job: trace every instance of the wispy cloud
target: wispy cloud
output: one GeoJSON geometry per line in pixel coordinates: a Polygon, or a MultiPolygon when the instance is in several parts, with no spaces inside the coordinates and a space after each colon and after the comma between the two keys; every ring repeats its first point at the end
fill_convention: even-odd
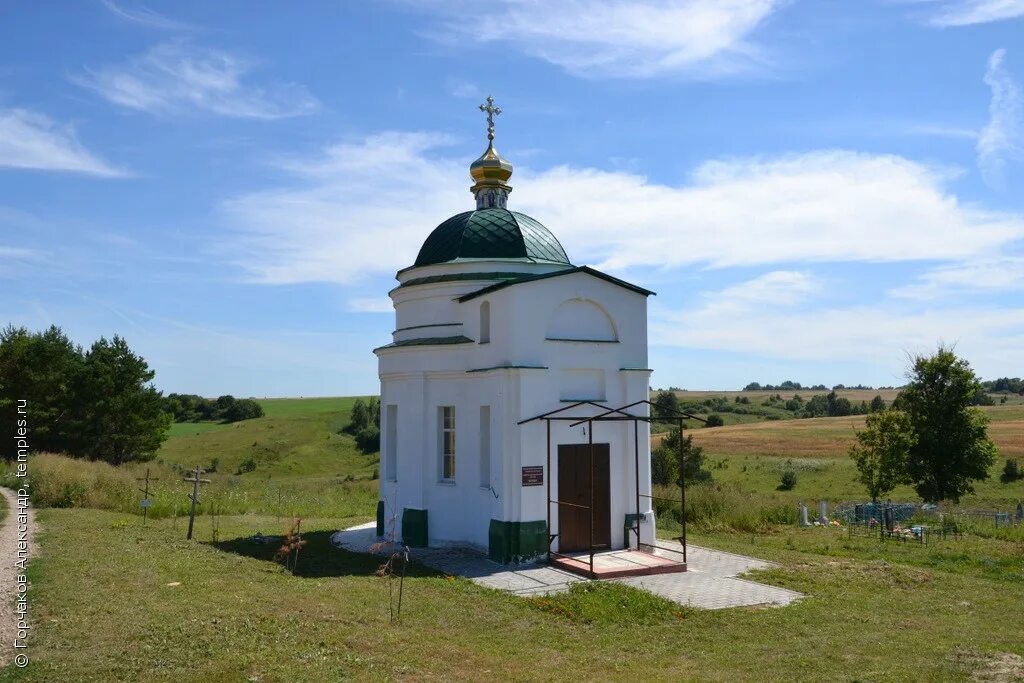
{"type": "MultiPolygon", "coordinates": [[[[870,304],[813,307],[796,310],[764,302],[742,304],[730,301],[724,291],[706,297],[708,302],[700,307],[663,311],[651,321],[651,344],[662,346],[707,349],[806,362],[813,360],[840,361],[847,364],[862,361],[889,368],[904,358],[906,352],[931,351],[939,340],[954,342],[967,356],[977,360],[983,374],[1001,372],[1024,363],[1024,307],[923,307],[884,301],[870,304]]],[[[730,289],[742,290],[741,284],[730,289]]]]}
{"type": "Polygon", "coordinates": [[[924,15],[927,23],[939,27],[948,27],[965,26],[1017,18],[1024,15],[1024,0],[942,0],[937,7],[928,12],[924,15]]]}
{"type": "Polygon", "coordinates": [[[1020,85],[1005,67],[1005,49],[998,49],[990,56],[984,80],[991,90],[992,94],[989,109],[989,122],[982,130],[977,143],[978,163],[987,182],[998,187],[1003,184],[1005,169],[1009,161],[1024,160],[1024,94],[1020,85]]]}
{"type": "Polygon", "coordinates": [[[965,293],[990,293],[1011,291],[1024,289],[1024,257],[1008,256],[999,258],[976,260],[934,268],[923,275],[917,282],[892,289],[890,295],[899,298],[921,300],[938,300],[965,293]]]}
{"type": "Polygon", "coordinates": [[[979,133],[976,129],[936,124],[910,124],[904,130],[905,134],[914,135],[957,139],[974,140],[978,139],[979,133]]]}
{"type": "MultiPolygon", "coordinates": [[[[677,186],[654,183],[637,173],[562,166],[541,171],[517,168],[510,206],[541,219],[562,241],[574,261],[620,271],[635,267],[723,267],[824,262],[958,261],[995,255],[1007,244],[1024,236],[1024,216],[967,205],[945,187],[954,176],[950,171],[900,157],[833,150],[788,155],[706,161],[697,168],[689,182],[677,186]]],[[[443,156],[444,136],[390,133],[332,147],[320,156],[280,163],[291,177],[285,187],[247,194],[224,203],[223,209],[233,229],[232,259],[256,280],[273,283],[348,282],[409,266],[430,229],[446,217],[472,206],[466,175],[468,160],[443,156]],[[401,183],[395,183],[394,168],[403,168],[401,183]]]]}
{"type": "Polygon", "coordinates": [[[427,155],[449,141],[446,136],[421,133],[388,133],[330,147],[320,157],[278,160],[279,167],[299,180],[298,186],[255,192],[226,201],[221,208],[233,230],[231,239],[221,246],[233,261],[258,281],[278,284],[304,282],[350,282],[367,275],[393,271],[411,263],[431,223],[454,213],[453,208],[465,205],[469,196],[466,165],[427,155]],[[395,168],[402,168],[402,182],[395,182],[395,168]]]}
{"type": "Polygon", "coordinates": [[[393,312],[394,308],[392,301],[386,296],[381,297],[363,298],[352,298],[347,301],[347,310],[351,312],[368,313],[389,313],[393,312]]]}
{"type": "Polygon", "coordinates": [[[195,30],[194,26],[167,17],[141,4],[129,5],[118,4],[111,0],[101,0],[101,4],[109,11],[120,19],[133,23],[156,29],[174,31],[182,31],[195,30]]]}
{"type": "Polygon", "coordinates": [[[472,82],[457,78],[449,78],[446,82],[447,89],[452,97],[463,99],[477,99],[485,97],[485,95],[479,86],[472,82]]]}
{"type": "Polygon", "coordinates": [[[258,86],[245,80],[255,65],[253,61],[224,51],[201,47],[182,42],[173,42],[156,46],[123,64],[87,69],[85,74],[72,78],[76,83],[93,90],[111,102],[132,109],[160,115],[170,115],[201,111],[234,118],[275,119],[308,114],[316,110],[320,103],[302,86],[291,82],[258,86]]]}
{"type": "Polygon", "coordinates": [[[739,284],[730,286],[713,294],[713,306],[720,307],[724,305],[739,309],[745,309],[752,305],[769,304],[776,306],[792,306],[804,301],[807,297],[819,289],[820,284],[811,273],[797,271],[771,271],[739,284]]]}
{"type": "Polygon", "coordinates": [[[69,172],[101,177],[123,177],[129,175],[125,170],[117,168],[90,152],[78,141],[74,128],[69,125],[59,125],[47,116],[23,109],[0,109],[0,168],[11,168],[69,172]]]}
{"type": "Polygon", "coordinates": [[[764,65],[768,56],[750,37],[785,1],[781,0],[645,0],[626,3],[613,0],[576,0],[554,4],[540,0],[497,0],[481,12],[477,3],[457,2],[430,2],[425,7],[442,15],[439,28],[432,34],[439,40],[451,42],[504,43],[528,55],[548,61],[578,76],[645,78],[675,73],[702,79],[745,71],[764,65]]]}

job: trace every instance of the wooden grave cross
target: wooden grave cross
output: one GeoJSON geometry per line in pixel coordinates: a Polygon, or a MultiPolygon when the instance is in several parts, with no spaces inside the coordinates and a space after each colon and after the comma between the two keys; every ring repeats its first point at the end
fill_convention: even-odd
{"type": "Polygon", "coordinates": [[[210,483],[211,479],[204,479],[199,476],[206,472],[197,466],[191,471],[191,477],[184,477],[182,481],[191,482],[193,485],[193,491],[190,496],[191,504],[190,516],[187,535],[188,540],[192,539],[196,507],[198,503],[199,487],[201,483],[210,483]]]}
{"type": "Polygon", "coordinates": [[[141,506],[144,512],[144,526],[148,516],[148,510],[151,505],[151,501],[149,497],[149,487],[150,481],[158,481],[160,478],[150,478],[150,470],[147,466],[145,478],[140,477],[136,478],[139,481],[145,481],[145,487],[138,489],[145,494],[141,502],[141,506]]]}

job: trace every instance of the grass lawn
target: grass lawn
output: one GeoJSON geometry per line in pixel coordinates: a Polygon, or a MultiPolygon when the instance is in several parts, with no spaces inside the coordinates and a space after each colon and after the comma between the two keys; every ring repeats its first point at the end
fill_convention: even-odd
{"type": "MultiPolygon", "coordinates": [[[[138,477],[147,466],[162,480],[154,486],[152,514],[160,516],[185,512],[186,487],[171,467],[205,467],[214,483],[204,488],[209,492],[205,499],[228,513],[260,511],[283,515],[320,516],[351,515],[372,507],[376,497],[376,476],[379,465],[378,453],[361,453],[352,436],[342,431],[349,423],[350,410],[357,397],[278,399],[259,399],[265,411],[264,417],[227,424],[213,423],[175,423],[153,463],[129,468],[138,477]],[[256,470],[249,472],[239,471],[243,462],[252,459],[256,470]],[[209,472],[215,458],[217,466],[216,472],[209,472]]],[[[133,502],[119,507],[126,511],[135,506],[133,502]]]]}
{"type": "Polygon", "coordinates": [[[0,680],[319,681],[345,678],[493,680],[559,679],[604,680],[960,680],[1017,662],[1024,649],[1019,609],[1024,602],[1024,561],[1019,544],[976,538],[922,547],[847,537],[831,529],[787,530],[767,535],[697,535],[693,541],[777,560],[782,565],[752,578],[806,593],[810,597],[787,608],[742,608],[720,611],[688,610],[629,589],[579,590],[570,595],[528,601],[413,567],[405,584],[402,624],[389,625],[386,580],[373,576],[378,560],[330,548],[329,531],[366,518],[305,520],[308,544],[301,555],[297,577],[285,573],[269,559],[274,547],[246,541],[253,532],[280,533],[285,525],[272,517],[222,517],[219,544],[212,543],[209,517],[199,520],[196,541],[185,542],[182,521],[160,520],[143,529],[138,519],[112,512],[71,509],[41,511],[42,557],[31,565],[33,633],[27,671],[4,670],[0,680]]]}
{"type": "MultiPolygon", "coordinates": [[[[33,627],[29,669],[0,672],[0,681],[100,680],[309,681],[360,679],[530,680],[575,677],[587,680],[945,680],[1024,675],[1024,631],[1018,627],[1024,595],[1024,546],[1017,531],[916,545],[846,535],[842,530],[769,525],[754,534],[728,531],[727,514],[691,528],[691,542],[773,560],[781,565],[750,578],[806,593],[808,598],[786,608],[688,609],[624,586],[578,588],[572,594],[526,600],[412,566],[405,585],[402,624],[389,624],[386,580],[373,575],[380,560],[329,547],[330,532],[372,518],[376,496],[377,454],[363,454],[343,431],[354,398],[264,399],[265,417],[232,424],[177,425],[153,464],[105,470],[96,463],[36,460],[37,467],[52,467],[51,481],[90,481],[105,509],[41,509],[41,555],[30,567],[33,627]],[[276,546],[249,541],[253,533],[282,534],[292,514],[302,515],[306,541],[295,577],[271,560],[276,546]],[[219,465],[204,493],[194,541],[185,542],[185,505],[186,488],[175,468],[209,464],[216,457],[219,465]],[[149,525],[142,528],[134,479],[148,465],[157,476],[149,525]],[[256,471],[235,475],[238,465],[249,457],[257,462],[256,471]],[[218,541],[213,542],[211,509],[220,509],[218,541]]],[[[860,417],[747,423],[694,432],[730,515],[738,508],[778,504],[791,512],[799,500],[859,500],[865,496],[845,452],[860,417]],[[782,470],[797,471],[796,490],[775,491],[782,470]]],[[[1001,449],[1012,451],[1024,425],[1024,405],[990,407],[991,433],[1001,449]]],[[[1024,481],[1004,486],[990,478],[965,505],[1005,507],[1024,497],[1024,481]]],[[[896,491],[893,498],[914,499],[908,489],[896,491]]]]}

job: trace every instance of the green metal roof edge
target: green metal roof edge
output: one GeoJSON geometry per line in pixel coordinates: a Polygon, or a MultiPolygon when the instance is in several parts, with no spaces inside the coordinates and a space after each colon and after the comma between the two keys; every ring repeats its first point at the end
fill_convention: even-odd
{"type": "Polygon", "coordinates": [[[620,343],[619,340],[608,340],[586,339],[557,338],[547,338],[546,336],[545,341],[566,342],[589,343],[597,343],[616,344],[620,343]]]}
{"type": "Polygon", "coordinates": [[[463,335],[456,335],[458,336],[442,337],[418,338],[393,342],[383,346],[375,348],[374,351],[394,348],[414,346],[453,345],[473,343],[473,340],[463,335]]]}
{"type": "Polygon", "coordinates": [[[571,266],[571,263],[550,260],[527,256],[521,257],[461,257],[448,261],[439,263],[419,265],[410,265],[395,272],[397,277],[408,271],[415,269],[466,263],[484,263],[488,262],[511,263],[534,263],[567,266],[571,266]]]}
{"type": "Polygon", "coordinates": [[[418,285],[433,284],[440,282],[449,282],[479,280],[498,280],[496,281],[515,279],[523,276],[523,272],[497,271],[487,272],[457,273],[440,275],[426,276],[419,278],[414,278],[398,286],[391,290],[392,293],[401,289],[418,285]]]}
{"type": "Polygon", "coordinates": [[[465,323],[440,323],[438,324],[429,324],[412,326],[401,328],[396,329],[395,332],[398,332],[424,328],[435,327],[461,326],[465,323]]]}
{"type": "Polygon", "coordinates": [[[632,291],[648,296],[656,294],[652,291],[635,285],[587,266],[574,266],[561,270],[547,273],[532,275],[527,275],[517,279],[491,285],[457,298],[458,302],[464,302],[509,286],[519,284],[576,273],[585,273],[632,291]]]}
{"type": "Polygon", "coordinates": [[[546,366],[512,365],[503,365],[501,366],[495,366],[491,367],[467,370],[466,373],[480,373],[494,370],[517,369],[532,369],[545,370],[549,368],[546,366]]]}

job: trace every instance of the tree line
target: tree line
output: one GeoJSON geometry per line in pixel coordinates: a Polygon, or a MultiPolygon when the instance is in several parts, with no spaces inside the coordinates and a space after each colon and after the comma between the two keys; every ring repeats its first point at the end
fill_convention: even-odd
{"type": "MultiPolygon", "coordinates": [[[[155,375],[143,358],[133,352],[122,337],[100,338],[87,348],[77,345],[57,326],[35,332],[9,325],[0,332],[0,429],[7,434],[15,433],[18,401],[25,400],[32,451],[49,451],[117,464],[152,459],[166,438],[170,422],[194,422],[204,420],[231,422],[263,416],[263,407],[253,399],[237,399],[229,395],[208,399],[192,394],[171,394],[165,397],[152,383],[155,375]]],[[[15,442],[7,439],[0,446],[0,456],[9,459],[16,455],[15,442]]]]}
{"type": "MultiPolygon", "coordinates": [[[[742,390],[746,392],[755,391],[795,391],[799,390],[816,391],[830,391],[829,387],[823,384],[804,386],[801,383],[788,380],[778,385],[766,384],[763,385],[757,382],[752,382],[746,385],[742,390]]],[[[860,384],[852,386],[847,386],[843,384],[838,384],[831,387],[831,391],[852,390],[874,390],[874,387],[860,384]]],[[[890,389],[893,387],[880,387],[880,389],[890,389]]]]}
{"type": "Polygon", "coordinates": [[[709,427],[721,426],[724,422],[719,413],[758,415],[770,419],[782,419],[777,411],[787,411],[797,418],[832,417],[867,414],[885,409],[888,403],[878,394],[870,401],[853,402],[831,390],[828,394],[816,394],[805,400],[799,393],[786,400],[779,394],[767,396],[758,405],[747,396],[736,396],[730,401],[726,396],[711,397],[698,401],[681,401],[673,391],[660,391],[655,395],[653,413],[660,421],[670,424],[678,423],[677,411],[707,415],[704,426],[709,427]]]}
{"type": "Polygon", "coordinates": [[[198,395],[170,393],[165,399],[165,410],[172,415],[174,422],[188,422],[215,421],[229,423],[264,416],[264,408],[254,399],[238,399],[230,395],[221,396],[215,399],[208,399],[198,395]]]}
{"type": "MultiPolygon", "coordinates": [[[[60,452],[119,464],[130,461],[152,459],[165,438],[172,416],[166,411],[163,396],[152,384],[154,373],[143,358],[132,352],[123,338],[115,335],[112,339],[101,337],[87,349],[75,344],[55,325],[42,332],[29,332],[26,328],[9,326],[0,331],[0,429],[5,434],[14,434],[17,401],[26,401],[32,451],[60,452]]],[[[16,455],[14,440],[3,439],[0,454],[9,459],[16,455]]]]}

